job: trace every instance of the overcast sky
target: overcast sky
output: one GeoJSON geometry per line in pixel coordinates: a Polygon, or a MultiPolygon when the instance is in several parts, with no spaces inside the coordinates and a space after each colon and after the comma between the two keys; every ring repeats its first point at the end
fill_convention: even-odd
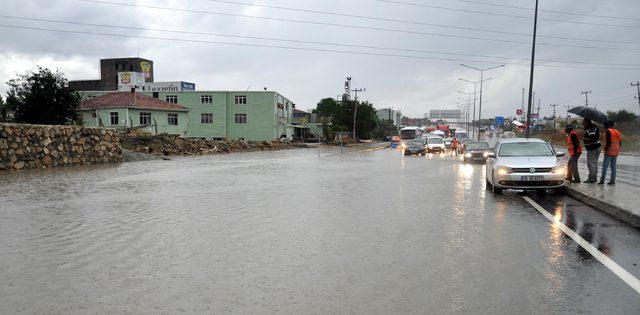
{"type": "MultiPolygon", "coordinates": [[[[479,72],[463,68],[460,63],[482,68],[504,64],[508,66],[487,73],[493,80],[487,82],[484,89],[483,116],[514,115],[521,102],[522,87],[528,86],[531,32],[533,25],[533,11],[519,8],[485,5],[491,3],[509,6],[534,8],[534,0],[397,0],[393,2],[372,0],[236,0],[222,1],[200,0],[181,1],[161,0],[128,1],[118,0],[83,1],[79,0],[4,0],[0,13],[0,93],[6,94],[6,81],[39,65],[61,70],[70,79],[99,79],[99,58],[138,56],[154,60],[155,81],[187,81],[196,83],[197,90],[260,90],[264,87],[277,91],[294,101],[300,109],[312,109],[321,98],[334,97],[342,92],[345,77],[352,76],[354,87],[368,89],[360,96],[380,108],[392,106],[409,116],[421,116],[430,109],[455,109],[459,90],[473,92],[473,86],[458,79],[480,80],[479,72]],[[215,36],[208,34],[221,34],[340,44],[333,45],[215,36]],[[274,6],[387,19],[383,20],[263,7],[274,6]],[[79,25],[10,18],[6,16],[84,23],[79,25]],[[252,46],[263,45],[318,49],[322,51],[252,46]],[[61,33],[41,29],[77,31],[95,34],[61,33]],[[315,24],[276,20],[270,18],[319,22],[315,24]],[[85,25],[87,23],[129,27],[119,28],[85,25]],[[132,37],[104,36],[95,33],[128,35],[132,37]],[[36,28],[40,30],[9,28],[5,26],[36,28]],[[131,6],[109,4],[104,2],[135,4],[131,6]],[[250,44],[245,46],[224,44],[219,42],[250,44]],[[359,53],[341,53],[326,50],[350,51],[359,53]],[[396,2],[419,4],[426,6],[407,5],[396,2]],[[175,39],[171,40],[151,39],[147,37],[175,39]],[[158,29],[184,32],[165,32],[158,29]],[[325,24],[342,24],[350,27],[325,24]]],[[[541,115],[552,115],[549,104],[558,103],[558,113],[565,111],[564,105],[584,105],[582,90],[591,90],[590,103],[602,109],[626,109],[640,112],[630,82],[640,80],[640,0],[600,0],[560,1],[542,0],[539,27],[539,44],[537,57],[543,61],[536,67],[534,92],[541,100],[541,115]],[[569,15],[550,11],[574,12],[569,15]],[[565,46],[584,46],[601,48],[582,48],[565,46]],[[542,67],[542,63],[561,67],[542,67]]]]}

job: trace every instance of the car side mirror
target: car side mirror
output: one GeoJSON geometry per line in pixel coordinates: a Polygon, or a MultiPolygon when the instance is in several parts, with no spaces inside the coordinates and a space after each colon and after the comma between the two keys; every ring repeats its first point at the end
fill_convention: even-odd
{"type": "Polygon", "coordinates": [[[556,152],[556,157],[562,157],[566,156],[566,152],[562,151],[558,152],[556,152]]]}
{"type": "Polygon", "coordinates": [[[488,157],[486,158],[495,158],[495,153],[491,152],[487,152],[486,156],[488,157]]]}

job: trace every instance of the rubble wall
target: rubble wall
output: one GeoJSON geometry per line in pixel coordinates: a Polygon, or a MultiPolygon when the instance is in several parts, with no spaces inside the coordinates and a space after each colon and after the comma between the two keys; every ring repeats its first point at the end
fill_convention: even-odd
{"type": "Polygon", "coordinates": [[[116,130],[97,128],[92,128],[77,126],[61,126],[18,124],[0,124],[0,171],[13,169],[17,170],[27,168],[40,168],[75,165],[83,165],[105,163],[117,163],[122,161],[122,150],[116,130]]]}

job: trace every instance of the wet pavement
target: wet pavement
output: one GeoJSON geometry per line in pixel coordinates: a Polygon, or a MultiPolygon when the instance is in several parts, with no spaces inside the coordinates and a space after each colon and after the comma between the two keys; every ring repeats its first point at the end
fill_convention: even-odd
{"type": "MultiPolygon", "coordinates": [[[[523,193],[508,192],[498,197],[484,191],[484,165],[467,165],[446,156],[404,157],[395,150],[361,151],[326,148],[182,158],[171,161],[151,161],[109,166],[0,173],[0,313],[309,313],[465,313],[482,314],[547,313],[640,314],[640,295],[548,221],[522,198],[523,193]]],[[[526,194],[636,277],[640,277],[640,232],[572,199],[551,194],[543,197],[526,194]]]]}

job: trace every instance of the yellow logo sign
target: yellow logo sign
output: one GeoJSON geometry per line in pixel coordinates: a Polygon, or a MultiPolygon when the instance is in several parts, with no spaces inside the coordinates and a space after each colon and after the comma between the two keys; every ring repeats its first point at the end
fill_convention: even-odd
{"type": "Polygon", "coordinates": [[[152,67],[150,63],[145,61],[142,61],[140,64],[141,69],[143,74],[144,74],[145,78],[150,78],[151,76],[151,67],[152,67]]]}
{"type": "Polygon", "coordinates": [[[121,73],[121,83],[124,84],[129,84],[131,81],[132,74],[129,72],[123,72],[125,73],[121,73]]]}

